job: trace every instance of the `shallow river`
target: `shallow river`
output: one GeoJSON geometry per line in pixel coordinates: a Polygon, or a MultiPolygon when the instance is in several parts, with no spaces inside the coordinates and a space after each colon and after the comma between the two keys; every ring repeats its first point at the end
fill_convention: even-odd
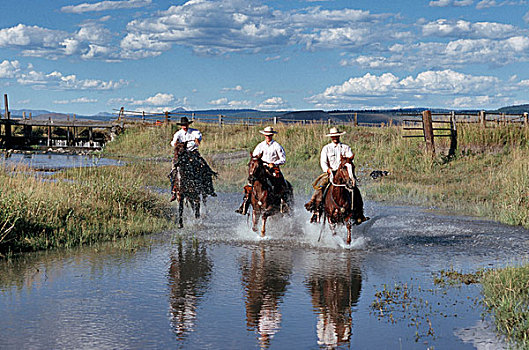
{"type": "Polygon", "coordinates": [[[302,208],[300,199],[294,218],[271,220],[267,239],[261,239],[251,231],[245,218],[232,212],[239,205],[240,195],[223,194],[209,201],[202,219],[185,221],[186,229],[147,236],[148,243],[130,251],[106,246],[32,254],[12,263],[0,262],[0,349],[42,348],[47,349],[140,349],[151,348],[230,349],[308,349],[334,347],[360,349],[502,349],[506,345],[496,337],[489,318],[481,319],[480,285],[442,286],[433,283],[440,270],[452,269],[463,273],[527,260],[529,231],[471,218],[441,215],[412,207],[388,206],[367,202],[365,213],[373,218],[355,229],[355,240],[347,247],[340,236],[346,232],[343,227],[334,238],[324,229],[318,242],[322,225],[308,224],[309,215],[302,208]],[[380,292],[396,302],[373,306],[380,292]]]}
{"type": "Polygon", "coordinates": [[[101,158],[96,156],[84,155],[79,155],[57,154],[51,153],[47,154],[39,153],[33,153],[31,154],[12,154],[8,157],[0,157],[0,165],[12,165],[16,166],[21,165],[28,166],[43,171],[77,167],[105,166],[106,165],[118,165],[122,162],[113,159],[105,158],[101,158]]]}

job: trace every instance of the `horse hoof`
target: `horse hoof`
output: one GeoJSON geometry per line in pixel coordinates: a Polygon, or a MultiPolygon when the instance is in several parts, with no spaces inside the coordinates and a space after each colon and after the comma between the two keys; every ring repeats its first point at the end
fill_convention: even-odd
{"type": "Polygon", "coordinates": [[[259,230],[256,228],[252,228],[253,231],[256,232],[259,230]]]}
{"type": "Polygon", "coordinates": [[[178,227],[179,228],[183,228],[184,227],[183,224],[179,224],[178,227]]]}

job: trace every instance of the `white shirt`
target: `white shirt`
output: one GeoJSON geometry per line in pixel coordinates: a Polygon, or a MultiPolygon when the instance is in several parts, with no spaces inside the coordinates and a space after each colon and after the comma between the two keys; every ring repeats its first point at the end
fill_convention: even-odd
{"type": "Polygon", "coordinates": [[[352,157],[353,155],[351,148],[349,146],[339,142],[336,144],[332,142],[323,147],[321,152],[320,163],[323,172],[327,172],[329,168],[332,170],[337,170],[340,164],[341,156],[348,157],[352,157]]]}
{"type": "Polygon", "coordinates": [[[187,144],[187,148],[189,151],[193,151],[198,149],[198,145],[195,143],[195,139],[202,140],[202,134],[197,129],[189,128],[188,128],[187,132],[182,129],[181,129],[175,133],[171,142],[171,146],[174,147],[177,141],[178,142],[184,142],[189,141],[187,144]]]}
{"type": "Polygon", "coordinates": [[[286,161],[286,155],[284,150],[282,146],[274,140],[271,141],[270,144],[267,144],[266,140],[258,144],[251,155],[255,157],[258,156],[262,156],[262,160],[267,163],[272,163],[275,165],[283,165],[286,161]]]}

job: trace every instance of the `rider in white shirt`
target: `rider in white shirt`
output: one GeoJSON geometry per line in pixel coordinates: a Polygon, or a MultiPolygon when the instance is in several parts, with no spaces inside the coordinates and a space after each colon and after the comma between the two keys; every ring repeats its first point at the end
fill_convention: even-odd
{"type": "Polygon", "coordinates": [[[331,142],[322,148],[320,158],[320,165],[323,171],[323,174],[319,176],[313,185],[315,191],[309,202],[305,204],[305,208],[313,214],[310,221],[314,222],[318,221],[318,215],[323,197],[323,191],[327,186],[329,182],[329,177],[333,171],[336,171],[340,165],[341,157],[353,157],[353,152],[349,146],[340,142],[340,136],[344,135],[347,132],[340,132],[337,127],[333,127],[326,136],[331,138],[331,142]]]}
{"type": "MultiPolygon", "coordinates": [[[[202,135],[200,131],[189,127],[189,125],[193,123],[193,121],[189,121],[187,117],[182,117],[178,124],[182,128],[175,133],[171,142],[171,146],[174,148],[177,142],[187,142],[186,146],[188,151],[193,155],[192,159],[196,159],[197,173],[202,181],[202,193],[205,195],[216,196],[213,186],[212,180],[212,176],[216,176],[216,174],[210,167],[198,151],[198,148],[202,140],[202,135]]],[[[176,200],[176,193],[173,191],[171,201],[176,200]]]]}
{"type": "MultiPolygon", "coordinates": [[[[286,161],[286,156],[284,148],[277,142],[273,139],[273,135],[277,133],[272,127],[268,126],[258,132],[264,135],[265,140],[258,144],[252,153],[252,156],[256,157],[260,156],[262,161],[269,167],[271,173],[275,179],[274,186],[278,186],[279,190],[282,196],[286,189],[285,180],[279,166],[284,164],[286,161]]],[[[240,207],[236,212],[246,216],[249,206],[249,198],[252,184],[249,184],[244,187],[244,194],[243,202],[240,207]]]]}

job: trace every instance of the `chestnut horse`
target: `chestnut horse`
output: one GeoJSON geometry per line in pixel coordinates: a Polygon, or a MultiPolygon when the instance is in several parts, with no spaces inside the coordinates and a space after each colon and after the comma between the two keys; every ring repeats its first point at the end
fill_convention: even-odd
{"type": "Polygon", "coordinates": [[[336,234],[335,228],[337,224],[345,224],[347,229],[347,244],[351,244],[351,230],[353,225],[358,225],[369,219],[364,216],[363,211],[363,203],[360,192],[356,183],[356,177],[354,171],[353,157],[342,157],[338,168],[330,178],[330,183],[324,193],[323,202],[324,212],[329,222],[333,236],[336,234]]]}
{"type": "Polygon", "coordinates": [[[265,237],[266,222],[269,217],[278,213],[287,214],[291,211],[293,204],[293,190],[291,185],[288,181],[284,180],[283,188],[278,188],[277,180],[267,168],[261,157],[255,157],[250,154],[251,158],[248,164],[248,180],[251,187],[250,194],[250,203],[252,207],[252,230],[257,233],[257,225],[260,216],[262,220],[261,237],[265,237]],[[282,200],[283,197],[287,200],[282,200]]]}
{"type": "Polygon", "coordinates": [[[191,159],[190,153],[187,149],[187,142],[177,142],[174,149],[173,168],[169,176],[171,180],[171,189],[173,193],[176,193],[176,197],[178,204],[178,224],[179,228],[183,228],[183,214],[185,199],[190,204],[196,218],[200,218],[200,179],[197,179],[196,174],[196,170],[191,159]]]}

